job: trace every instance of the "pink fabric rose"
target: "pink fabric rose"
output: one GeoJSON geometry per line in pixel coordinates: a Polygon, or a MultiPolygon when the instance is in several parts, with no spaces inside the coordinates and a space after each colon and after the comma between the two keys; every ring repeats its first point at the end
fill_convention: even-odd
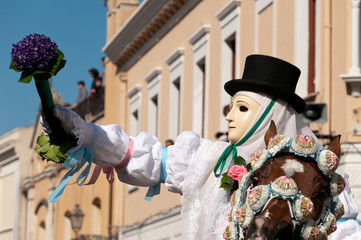
{"type": "Polygon", "coordinates": [[[235,165],[233,166],[228,170],[227,175],[228,176],[235,180],[239,181],[242,176],[246,173],[248,172],[246,167],[243,165],[235,165]]]}

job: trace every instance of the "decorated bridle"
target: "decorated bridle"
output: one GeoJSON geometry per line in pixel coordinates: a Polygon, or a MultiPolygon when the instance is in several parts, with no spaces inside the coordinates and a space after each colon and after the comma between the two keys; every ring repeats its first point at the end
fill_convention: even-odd
{"type": "Polygon", "coordinates": [[[239,189],[234,192],[231,198],[231,202],[232,208],[229,215],[229,224],[224,233],[224,239],[244,239],[243,233],[248,229],[254,216],[263,210],[273,198],[282,198],[288,203],[290,215],[293,223],[293,227],[301,226],[301,239],[322,239],[336,230],[336,221],[341,218],[344,212],[343,206],[338,196],[343,190],[345,185],[342,177],[334,171],[338,168],[339,159],[336,154],[331,151],[324,148],[318,148],[317,144],[313,138],[307,134],[303,134],[293,138],[280,134],[274,136],[270,139],[266,150],[259,150],[253,154],[251,160],[252,170],[243,176],[239,181],[239,189]],[[331,194],[324,204],[323,210],[319,217],[316,221],[312,220],[311,216],[314,210],[314,205],[310,198],[306,197],[298,190],[297,183],[289,176],[283,176],[279,177],[269,184],[254,186],[250,183],[250,177],[254,171],[262,167],[269,159],[273,158],[280,153],[290,153],[296,156],[307,157],[315,159],[318,167],[321,171],[330,181],[331,194]]]}

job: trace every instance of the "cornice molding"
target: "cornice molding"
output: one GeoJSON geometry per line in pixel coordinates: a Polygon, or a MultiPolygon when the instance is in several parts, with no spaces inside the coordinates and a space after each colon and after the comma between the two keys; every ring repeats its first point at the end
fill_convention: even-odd
{"type": "Polygon", "coordinates": [[[112,62],[118,66],[118,72],[126,72],[143,56],[156,44],[193,9],[194,9],[201,0],[194,0],[190,1],[184,0],[159,0],[155,1],[147,1],[143,2],[128,20],[106,44],[102,50],[112,62]]]}
{"type": "Polygon", "coordinates": [[[165,61],[168,65],[172,65],[170,64],[173,63],[176,59],[184,54],[184,48],[181,47],[179,48],[175,51],[168,57],[167,57],[165,61]]]}
{"type": "Polygon", "coordinates": [[[353,8],[360,8],[360,4],[361,0],[351,0],[352,9],[353,8]]]}
{"type": "Polygon", "coordinates": [[[240,6],[241,4],[241,0],[233,0],[222,9],[216,14],[217,19],[221,21],[228,15],[236,8],[240,6]]]}
{"type": "Polygon", "coordinates": [[[361,74],[341,74],[340,76],[346,84],[347,88],[347,93],[352,96],[355,97],[361,97],[361,74]]]}
{"type": "Polygon", "coordinates": [[[169,210],[150,217],[142,222],[138,223],[140,222],[130,225],[126,226],[121,229],[122,233],[125,234],[132,231],[136,230],[163,220],[165,220],[178,215],[180,216],[181,212],[181,207],[179,206],[176,207],[169,210]]]}
{"type": "Polygon", "coordinates": [[[256,13],[258,14],[268,7],[268,6],[274,2],[274,0],[256,0],[256,13]]]}
{"type": "Polygon", "coordinates": [[[193,45],[200,39],[210,31],[210,25],[204,24],[206,25],[204,25],[195,33],[191,36],[188,40],[191,45],[193,45]]]}
{"type": "Polygon", "coordinates": [[[141,90],[142,85],[140,84],[136,84],[134,87],[129,90],[126,94],[128,98],[131,98],[137,93],[141,90]]]}
{"type": "Polygon", "coordinates": [[[153,79],[161,73],[161,67],[156,67],[155,69],[146,76],[144,80],[149,84],[153,79]]]}
{"type": "Polygon", "coordinates": [[[55,165],[47,165],[44,170],[44,171],[36,175],[28,177],[25,178],[22,183],[23,187],[23,191],[27,191],[34,186],[35,183],[45,178],[53,178],[57,176],[58,172],[55,165]]]}

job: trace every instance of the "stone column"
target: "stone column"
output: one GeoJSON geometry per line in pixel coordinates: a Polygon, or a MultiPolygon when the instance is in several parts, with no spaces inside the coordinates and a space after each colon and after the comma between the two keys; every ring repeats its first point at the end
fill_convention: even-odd
{"type": "Polygon", "coordinates": [[[352,75],[356,75],[360,74],[360,22],[360,4],[361,0],[351,0],[352,6],[352,32],[351,30],[352,36],[352,52],[351,50],[352,58],[352,65],[350,70],[350,74],[352,75]]]}
{"type": "Polygon", "coordinates": [[[352,64],[348,74],[341,74],[340,77],[344,80],[348,87],[348,94],[354,97],[361,97],[361,81],[360,58],[360,20],[360,0],[351,0],[352,10],[352,27],[351,31],[352,33],[351,38],[352,36],[351,47],[351,56],[352,64]]]}

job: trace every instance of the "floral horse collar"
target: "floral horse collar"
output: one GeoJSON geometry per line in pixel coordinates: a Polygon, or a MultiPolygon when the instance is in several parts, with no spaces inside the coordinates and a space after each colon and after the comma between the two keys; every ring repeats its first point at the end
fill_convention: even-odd
{"type": "Polygon", "coordinates": [[[338,166],[339,160],[336,154],[324,148],[319,148],[312,136],[305,134],[300,135],[293,138],[281,134],[277,134],[270,139],[266,150],[259,150],[252,155],[251,162],[252,170],[240,177],[238,188],[233,194],[231,198],[231,202],[232,208],[229,215],[229,224],[224,233],[224,239],[244,239],[243,233],[248,229],[254,216],[264,209],[273,198],[282,198],[287,202],[293,225],[300,225],[302,229],[301,234],[301,239],[322,239],[336,230],[336,221],[344,214],[343,205],[337,196],[344,190],[344,181],[342,177],[334,172],[338,166]],[[296,156],[309,157],[315,160],[319,169],[330,181],[331,194],[325,204],[322,213],[316,221],[312,220],[310,217],[314,210],[314,205],[310,198],[305,196],[298,190],[297,183],[289,176],[280,176],[266,185],[259,185],[254,187],[249,183],[249,179],[253,172],[263,166],[266,161],[283,152],[293,154],[296,156]]]}

